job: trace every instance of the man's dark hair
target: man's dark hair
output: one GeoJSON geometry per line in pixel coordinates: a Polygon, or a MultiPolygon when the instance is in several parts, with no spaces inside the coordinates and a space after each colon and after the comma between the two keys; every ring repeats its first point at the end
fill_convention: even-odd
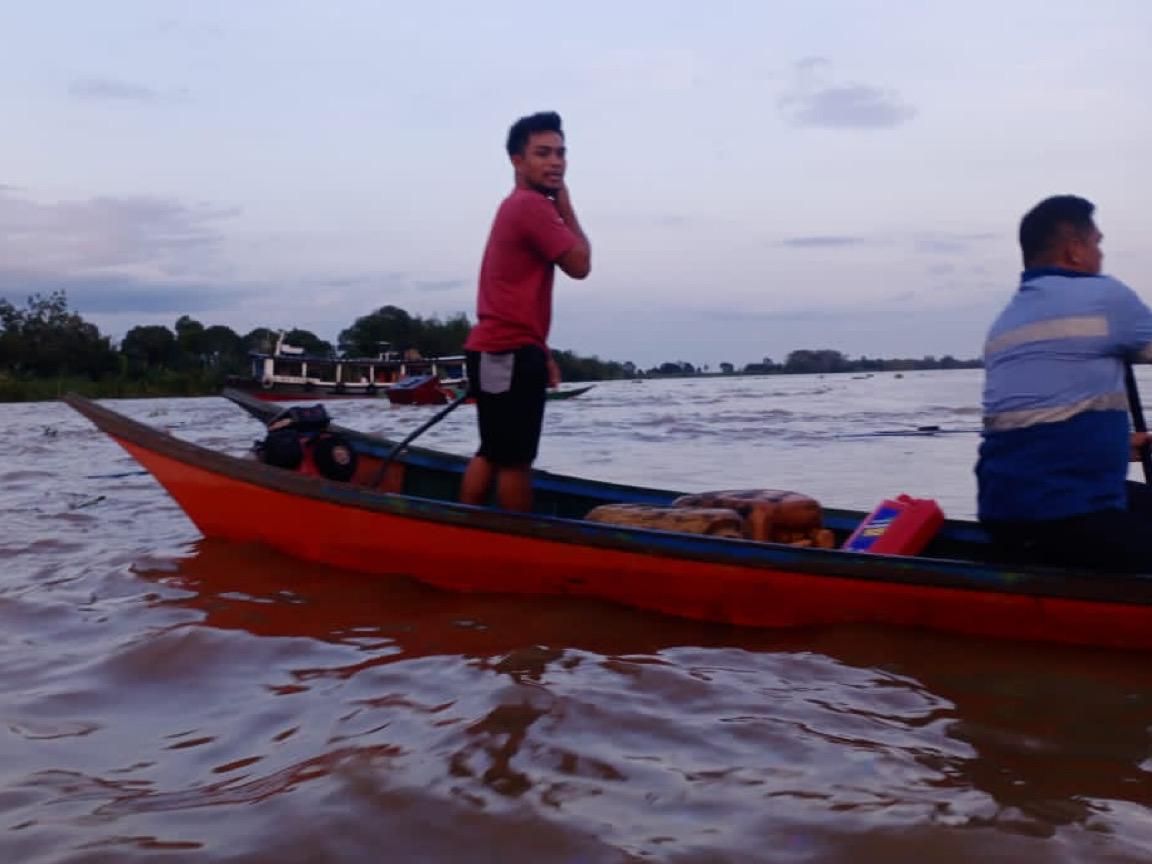
{"type": "Polygon", "coordinates": [[[1019,240],[1025,267],[1029,266],[1055,245],[1064,230],[1070,228],[1079,235],[1086,236],[1094,229],[1093,215],[1095,206],[1086,199],[1070,195],[1048,197],[1031,209],[1022,219],[1019,230],[1019,240]]]}
{"type": "Polygon", "coordinates": [[[506,147],[509,156],[523,154],[531,135],[543,132],[555,132],[564,137],[559,113],[550,112],[540,112],[520,118],[512,126],[509,131],[506,147]]]}

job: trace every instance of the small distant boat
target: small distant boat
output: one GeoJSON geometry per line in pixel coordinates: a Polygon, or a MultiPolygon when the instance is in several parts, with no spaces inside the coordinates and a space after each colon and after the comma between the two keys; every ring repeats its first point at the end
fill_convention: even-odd
{"type": "Polygon", "coordinates": [[[459,397],[466,389],[466,383],[454,384],[442,382],[438,376],[433,374],[407,376],[388,388],[385,393],[390,402],[397,405],[440,405],[445,404],[459,397]]]}
{"type": "MultiPolygon", "coordinates": [[[[434,375],[419,375],[406,378],[388,388],[385,393],[392,404],[405,405],[444,405],[460,397],[467,389],[467,382],[444,382],[434,375]]],[[[570,399],[580,395],[596,386],[590,384],[582,387],[563,389],[550,389],[546,391],[546,399],[550,401],[570,399]]]]}
{"type": "Polygon", "coordinates": [[[585,386],[566,389],[549,389],[546,394],[547,400],[564,400],[573,398],[587,392],[596,385],[590,384],[585,386]]]}

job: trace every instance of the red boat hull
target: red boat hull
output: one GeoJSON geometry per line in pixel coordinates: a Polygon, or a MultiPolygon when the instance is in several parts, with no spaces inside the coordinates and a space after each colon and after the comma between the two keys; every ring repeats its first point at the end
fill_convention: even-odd
{"type": "MultiPolygon", "coordinates": [[[[376,575],[406,574],[433,585],[455,591],[588,596],[703,621],[772,628],[867,622],[935,629],[970,635],[1152,650],[1152,606],[922,585],[795,572],[788,569],[674,557],[499,531],[485,525],[449,524],[398,511],[356,506],[360,494],[350,487],[346,504],[317,497],[320,487],[344,486],[293,476],[287,482],[301,489],[277,489],[229,476],[117,438],[118,442],[162,484],[206,536],[239,541],[257,541],[302,559],[376,575]]],[[[374,473],[375,467],[367,461],[360,474],[374,473]]]]}

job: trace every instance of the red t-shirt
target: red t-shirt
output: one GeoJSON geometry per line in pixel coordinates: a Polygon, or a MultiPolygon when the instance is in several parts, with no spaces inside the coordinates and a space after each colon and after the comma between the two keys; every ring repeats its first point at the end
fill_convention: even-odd
{"type": "Polygon", "coordinates": [[[553,202],[539,191],[517,188],[501,203],[493,223],[480,270],[476,323],[465,344],[466,349],[480,351],[505,351],[533,344],[545,349],[550,327],[554,261],[574,246],[578,239],[560,217],[553,202]]]}

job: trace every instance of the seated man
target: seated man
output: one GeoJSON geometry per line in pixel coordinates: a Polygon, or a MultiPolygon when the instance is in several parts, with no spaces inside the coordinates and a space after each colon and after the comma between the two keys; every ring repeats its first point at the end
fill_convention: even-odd
{"type": "Polygon", "coordinates": [[[1152,572],[1152,496],[1143,484],[1126,484],[1130,447],[1148,446],[1144,436],[1130,436],[1124,380],[1126,362],[1152,360],[1152,312],[1129,287],[1101,273],[1101,235],[1093,220],[1094,205],[1080,197],[1059,196],[1045,199],[1024,216],[1018,233],[1025,267],[1019,289],[991,327],[985,347],[984,428],[977,467],[979,518],[994,540],[1011,558],[1047,565],[1152,572]]]}

